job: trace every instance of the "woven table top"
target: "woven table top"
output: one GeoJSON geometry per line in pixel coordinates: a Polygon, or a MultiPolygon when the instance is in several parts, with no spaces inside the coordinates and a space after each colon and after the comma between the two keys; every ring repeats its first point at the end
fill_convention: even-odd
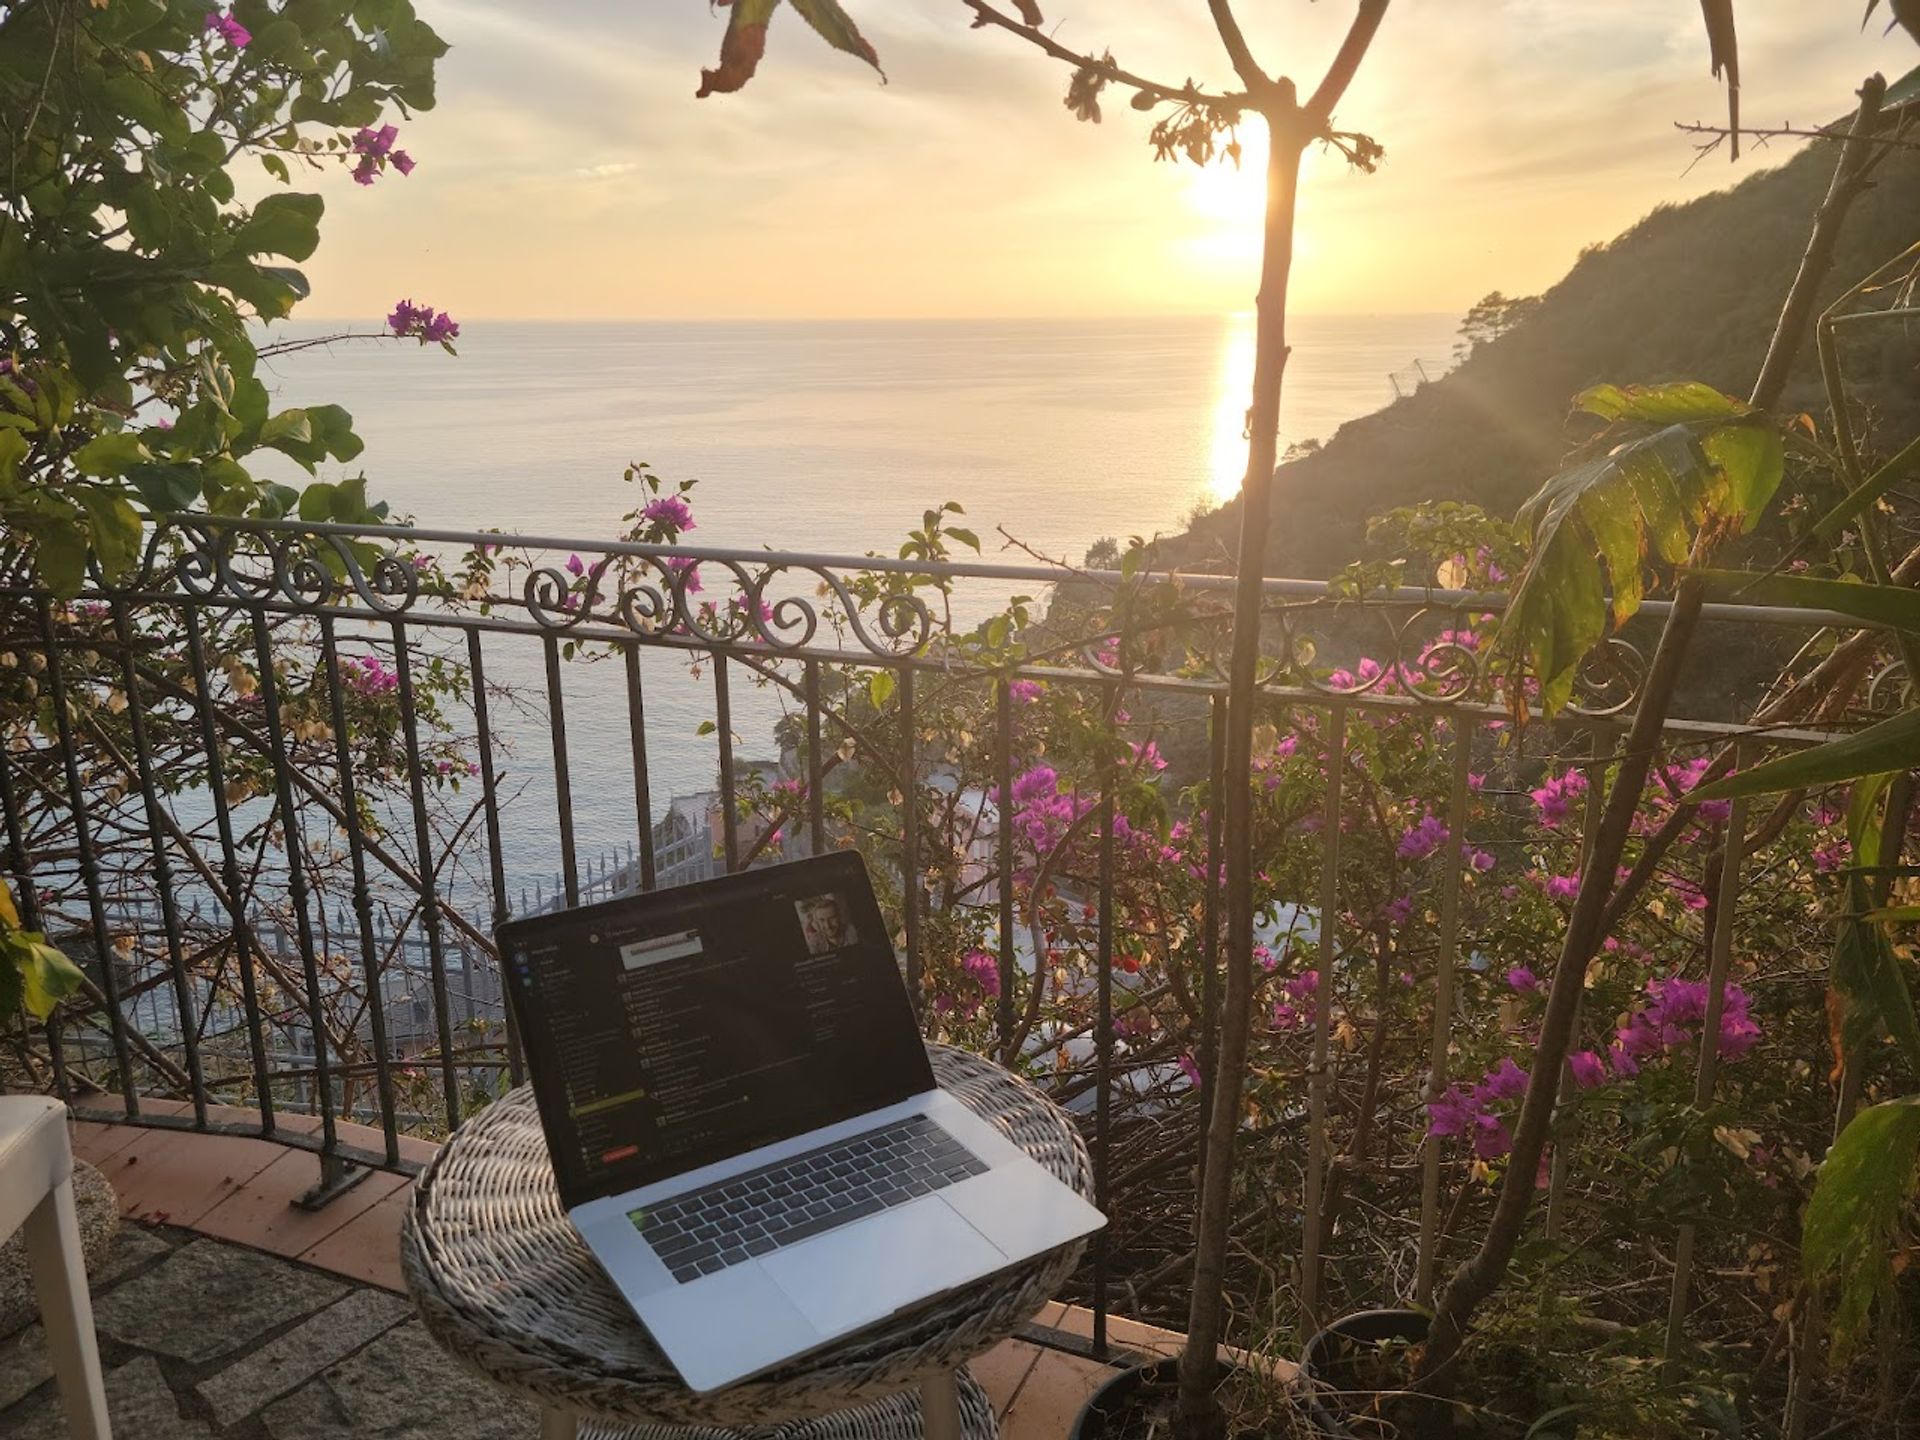
{"type": "MultiPolygon", "coordinates": [[[[454,1134],[417,1181],[401,1232],[402,1263],[408,1286],[430,1330],[450,1352],[476,1371],[541,1403],[608,1420],[750,1428],[861,1405],[901,1390],[930,1373],[952,1369],[1011,1334],[1049,1300],[1078,1263],[1084,1244],[1070,1246],[962,1289],[763,1376],[703,1397],[688,1390],[600,1268],[562,1211],[531,1090],[523,1085],[478,1114],[454,1134]]],[[[932,1069],[943,1088],[998,1127],[1059,1179],[1092,1197],[1092,1172],[1084,1143],[1066,1115],[1035,1089],[990,1061],[945,1046],[929,1045],[932,1069]]]]}

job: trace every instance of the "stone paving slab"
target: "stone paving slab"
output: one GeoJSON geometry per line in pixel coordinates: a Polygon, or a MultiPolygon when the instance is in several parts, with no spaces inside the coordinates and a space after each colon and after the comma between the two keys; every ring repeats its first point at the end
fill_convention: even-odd
{"type": "MultiPolygon", "coordinates": [[[[105,1388],[111,1425],[117,1440],[214,1440],[215,1433],[204,1421],[182,1414],[180,1401],[163,1375],[160,1362],[152,1355],[141,1355],[106,1372],[105,1388]]],[[[65,1419],[55,1387],[49,1384],[35,1399],[0,1413],[0,1436],[22,1440],[47,1440],[67,1434],[65,1419]]]]}
{"type": "Polygon", "coordinates": [[[413,1311],[408,1302],[378,1290],[356,1290],[198,1384],[197,1393],[208,1404],[217,1425],[229,1426],[295,1388],[407,1318],[413,1311]]]}
{"type": "Polygon", "coordinates": [[[506,1392],[459,1367],[416,1319],[389,1331],[317,1379],[266,1408],[261,1414],[271,1440],[346,1440],[378,1435],[385,1440],[433,1440],[456,1434],[463,1440],[525,1440],[538,1433],[539,1418],[535,1408],[507,1397],[506,1392]]]}
{"type": "Polygon", "coordinates": [[[240,1247],[200,1238],[179,1248],[164,1261],[111,1289],[95,1301],[96,1327],[101,1334],[132,1348],[188,1361],[204,1362],[238,1350],[289,1321],[308,1315],[347,1294],[348,1285],[285,1261],[240,1247]]]}

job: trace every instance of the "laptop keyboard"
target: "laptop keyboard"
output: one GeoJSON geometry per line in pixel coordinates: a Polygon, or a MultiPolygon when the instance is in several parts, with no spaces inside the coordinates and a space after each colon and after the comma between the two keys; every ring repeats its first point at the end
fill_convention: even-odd
{"type": "Polygon", "coordinates": [[[914,1116],[630,1214],[641,1234],[682,1284],[799,1242],[986,1172],[988,1167],[931,1119],[914,1116]]]}

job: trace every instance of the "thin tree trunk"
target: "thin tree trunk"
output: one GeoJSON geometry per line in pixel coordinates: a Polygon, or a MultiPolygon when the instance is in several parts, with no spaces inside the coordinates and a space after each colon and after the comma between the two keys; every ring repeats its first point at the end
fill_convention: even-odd
{"type": "Polygon", "coordinates": [[[1249,414],[1249,461],[1243,484],[1229,683],[1224,818],[1227,912],[1225,985],[1205,1147],[1187,1344],[1181,1359],[1180,1429],[1187,1440],[1220,1434],[1225,1418],[1214,1393],[1221,1328],[1234,1142],[1241,1116],[1253,979],[1253,845],[1250,785],[1253,711],[1257,693],[1263,589],[1283,377],[1288,358],[1286,309],[1303,138],[1291,86],[1285,82],[1266,116],[1270,139],[1266,181],[1266,211],[1252,402],[1249,414]]]}
{"type": "MultiPolygon", "coordinates": [[[[1588,858],[1551,986],[1527,1090],[1515,1129],[1513,1149],[1493,1214],[1478,1251],[1457,1270],[1439,1298],[1416,1380],[1423,1389],[1443,1382],[1460,1349],[1475,1310],[1501,1283],[1522,1233],[1535,1193],[1537,1168],[1554,1118],[1560,1073],[1570,1046],[1588,967],[1604,936],[1601,923],[1705,595],[1704,583],[1690,575],[1681,581],[1647,677],[1594,847],[1588,858]]],[[[1818,291],[1830,269],[1844,217],[1858,194],[1885,90],[1884,80],[1874,75],[1862,88],[1860,105],[1779,320],[1751,400],[1759,409],[1777,403],[1814,312],[1818,291]]],[[[1693,560],[1699,564],[1711,542],[1703,533],[1693,560]]]]}

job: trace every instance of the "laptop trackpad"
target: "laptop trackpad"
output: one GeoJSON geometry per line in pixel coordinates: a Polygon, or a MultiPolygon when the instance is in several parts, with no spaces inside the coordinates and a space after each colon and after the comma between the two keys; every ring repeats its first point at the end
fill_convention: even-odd
{"type": "Polygon", "coordinates": [[[941,1200],[931,1197],[878,1214],[786,1250],[763,1257],[759,1264],[812,1323],[828,1336],[836,1336],[1003,1267],[1006,1256],[941,1200]]]}

